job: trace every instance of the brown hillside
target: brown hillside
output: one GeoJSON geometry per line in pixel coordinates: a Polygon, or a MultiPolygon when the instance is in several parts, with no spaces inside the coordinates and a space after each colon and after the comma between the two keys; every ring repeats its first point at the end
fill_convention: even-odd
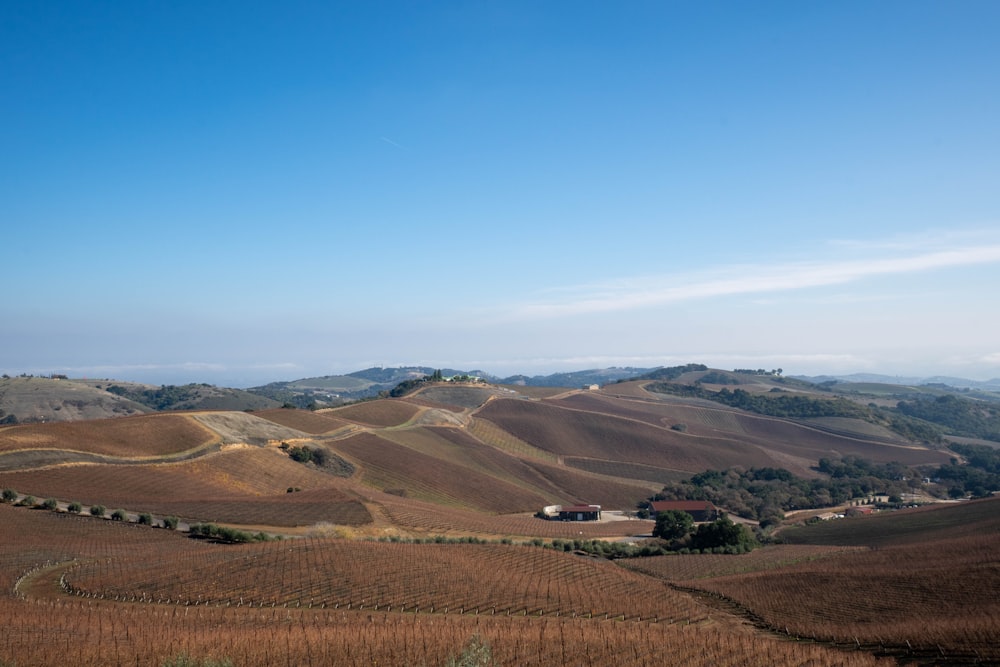
{"type": "Polygon", "coordinates": [[[281,425],[309,434],[316,435],[331,432],[352,423],[334,416],[328,412],[319,412],[296,409],[280,409],[256,411],[254,415],[281,425]]]}
{"type": "Polygon", "coordinates": [[[176,664],[180,654],[190,661],[227,661],[249,667],[279,664],[309,665],[441,665],[458,656],[473,636],[487,643],[497,664],[545,667],[614,665],[635,666],[679,664],[701,667],[729,665],[891,667],[862,652],[843,653],[821,646],[783,641],[745,630],[725,615],[689,601],[657,585],[636,577],[614,574],[609,565],[541,549],[505,550],[496,547],[335,543],[309,540],[260,545],[222,546],[188,539],[174,532],[0,505],[0,584],[8,593],[0,597],[0,652],[5,662],[30,667],[176,664]],[[60,588],[62,574],[68,584],[75,577],[108,577],[110,586],[128,583],[139,595],[60,588]],[[343,590],[390,594],[405,611],[353,597],[346,606],[338,602],[343,590]],[[164,582],[164,574],[172,574],[178,595],[168,600],[143,593],[164,582]],[[272,587],[274,606],[243,596],[253,584],[272,587]],[[605,621],[599,612],[621,606],[630,621],[605,621]],[[334,605],[312,605],[314,592],[330,591],[334,605]],[[654,606],[662,617],[636,619],[631,613],[654,606]],[[516,613],[516,607],[534,603],[543,614],[516,613]],[[484,606],[493,602],[511,605],[511,615],[484,606]],[[209,591],[228,603],[205,605],[209,591]],[[555,608],[595,613],[544,613],[555,608]],[[381,585],[383,571],[392,591],[381,585]]]}
{"type": "Polygon", "coordinates": [[[186,549],[184,554],[169,552],[158,558],[109,563],[105,560],[81,564],[65,576],[73,590],[104,595],[178,600],[190,604],[199,599],[210,604],[248,602],[269,607],[299,604],[331,607],[364,606],[370,610],[399,608],[458,611],[467,608],[498,614],[565,615],[659,619],[670,622],[696,617],[703,613],[690,597],[676,593],[660,583],[619,567],[608,561],[578,557],[548,549],[500,545],[444,544],[400,544],[330,539],[303,539],[284,544],[257,544],[241,550],[186,549]],[[448,586],[436,585],[447,580],[448,586]]]}
{"type": "Polygon", "coordinates": [[[477,417],[490,420],[518,438],[539,448],[559,455],[632,462],[670,469],[698,472],[708,469],[723,469],[733,465],[761,466],[775,465],[776,461],[754,445],[720,437],[700,438],[668,429],[656,427],[644,422],[605,414],[566,409],[553,404],[530,401],[504,399],[492,401],[477,413],[477,417]]]}
{"type": "Polygon", "coordinates": [[[880,462],[898,461],[907,465],[947,463],[950,454],[912,445],[886,431],[857,420],[818,420],[815,424],[798,422],[752,414],[705,402],[666,397],[659,401],[632,400],[605,395],[580,393],[561,399],[557,403],[582,410],[612,414],[659,426],[684,425],[687,434],[706,437],[732,437],[765,450],[785,467],[800,475],[812,475],[808,467],[824,457],[854,455],[880,462]],[[895,442],[888,440],[889,436],[895,437],[895,442]]]}
{"type": "Polygon", "coordinates": [[[12,426],[0,429],[0,451],[10,451],[22,449],[53,449],[72,450],[119,457],[143,457],[164,456],[190,450],[220,440],[216,434],[187,415],[169,414],[165,415],[144,415],[125,418],[12,426]]]}
{"type": "Polygon", "coordinates": [[[332,448],[361,466],[361,478],[365,484],[380,490],[389,489],[409,497],[427,499],[445,504],[479,509],[483,511],[500,513],[532,511],[546,504],[546,499],[537,493],[498,478],[488,473],[398,444],[372,434],[361,434],[330,444],[332,448]]]}
{"type": "Polygon", "coordinates": [[[249,525],[300,526],[325,521],[355,525],[371,521],[366,509],[351,496],[339,490],[336,478],[295,462],[275,449],[242,448],[230,450],[182,463],[142,465],[74,465],[0,473],[0,486],[38,497],[80,502],[86,505],[100,504],[107,507],[149,512],[164,516],[175,515],[187,519],[249,525]],[[303,489],[298,493],[286,493],[289,487],[303,489]]]}
{"type": "Polygon", "coordinates": [[[340,408],[331,409],[322,414],[372,426],[388,427],[401,425],[411,420],[421,409],[403,400],[389,399],[378,399],[380,400],[367,401],[340,408]]]}
{"type": "Polygon", "coordinates": [[[853,518],[849,521],[829,521],[807,526],[787,527],[781,534],[783,541],[799,544],[862,546],[873,548],[917,544],[930,540],[960,539],[976,534],[1000,531],[1000,497],[979,500],[926,505],[922,507],[853,518]]]}
{"type": "MultiPolygon", "coordinates": [[[[1000,644],[995,640],[1000,634],[1000,563],[995,556],[1000,548],[1000,518],[996,511],[1000,500],[990,500],[987,507],[994,517],[975,526],[958,526],[952,531],[928,531],[919,541],[911,534],[896,543],[890,542],[876,550],[853,551],[772,571],[700,581],[696,586],[731,597],[763,618],[768,623],[798,635],[833,641],[905,646],[943,657],[952,654],[978,658],[994,665],[1000,658],[1000,644]]],[[[937,512],[958,521],[962,514],[940,509],[924,514],[924,519],[937,512]]],[[[882,528],[892,532],[891,521],[883,521],[882,528]]],[[[911,525],[916,522],[905,516],[899,520],[911,525]]],[[[838,522],[848,527],[854,520],[838,522]]]]}
{"type": "Polygon", "coordinates": [[[479,407],[492,397],[500,393],[495,389],[486,387],[457,385],[455,386],[434,384],[418,392],[415,397],[435,404],[450,406],[462,409],[467,409],[479,407]]]}
{"type": "Polygon", "coordinates": [[[522,459],[505,454],[493,447],[487,446],[474,438],[465,430],[446,428],[433,429],[439,435],[460,445],[467,452],[474,452],[484,469],[508,481],[540,492],[554,504],[591,503],[603,504],[611,508],[632,508],[638,498],[646,498],[650,491],[641,484],[603,479],[553,465],[549,461],[532,458],[522,459]]]}

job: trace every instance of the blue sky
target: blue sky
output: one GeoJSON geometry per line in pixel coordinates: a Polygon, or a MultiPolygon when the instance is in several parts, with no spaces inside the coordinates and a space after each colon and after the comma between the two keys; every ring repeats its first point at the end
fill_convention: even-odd
{"type": "Polygon", "coordinates": [[[0,285],[0,370],[176,383],[194,381],[238,386],[357,370],[376,364],[475,368],[500,375],[612,366],[650,366],[697,362],[719,367],[782,367],[786,373],[952,374],[981,380],[1000,375],[1000,39],[1000,3],[896,2],[463,2],[459,3],[7,2],[0,5],[0,285]]]}

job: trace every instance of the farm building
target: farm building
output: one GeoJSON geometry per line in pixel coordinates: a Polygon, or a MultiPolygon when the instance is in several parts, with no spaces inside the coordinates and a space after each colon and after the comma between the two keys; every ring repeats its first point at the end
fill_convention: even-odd
{"type": "Polygon", "coordinates": [[[560,507],[558,514],[559,521],[596,521],[601,519],[601,505],[577,505],[575,506],[568,506],[560,507]]]}
{"type": "Polygon", "coordinates": [[[650,503],[650,510],[653,517],[660,512],[671,511],[682,511],[691,515],[696,522],[704,522],[713,521],[720,517],[720,512],[711,502],[707,501],[673,500],[666,500],[662,501],[654,501],[650,503]]]}

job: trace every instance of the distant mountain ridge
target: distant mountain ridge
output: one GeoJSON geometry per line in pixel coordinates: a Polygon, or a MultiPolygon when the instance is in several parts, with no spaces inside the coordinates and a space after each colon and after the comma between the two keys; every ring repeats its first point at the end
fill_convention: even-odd
{"type": "MultiPolygon", "coordinates": [[[[116,380],[78,380],[59,376],[43,377],[25,376],[0,378],[0,423],[94,419],[168,410],[254,410],[284,405],[303,408],[334,407],[345,403],[386,395],[399,384],[432,375],[439,370],[444,377],[471,376],[493,384],[530,387],[552,387],[574,389],[634,379],[663,380],[691,370],[691,380],[713,384],[744,385],[755,377],[775,380],[774,371],[761,376],[741,372],[710,369],[700,363],[668,368],[611,367],[530,376],[521,374],[500,378],[480,370],[440,369],[424,366],[372,367],[341,375],[331,375],[276,382],[244,390],[201,384],[155,386],[116,380]]],[[[846,375],[788,376],[778,378],[786,389],[789,381],[819,385],[826,390],[865,394],[876,389],[850,385],[884,385],[881,394],[891,394],[898,398],[910,397],[907,392],[898,392],[890,387],[920,387],[920,393],[937,394],[953,390],[969,397],[995,401],[1000,390],[1000,379],[979,381],[947,376],[906,377],[864,373],[846,375]]]]}
{"type": "Polygon", "coordinates": [[[984,381],[979,381],[949,376],[931,376],[927,377],[911,376],[892,376],[880,374],[862,373],[855,373],[846,375],[824,375],[816,376],[794,375],[789,377],[817,384],[832,382],[855,383],[874,383],[906,386],[945,385],[951,387],[1000,391],[1000,377],[984,381]]]}
{"type": "Polygon", "coordinates": [[[641,376],[655,369],[641,368],[617,368],[594,369],[532,376],[516,375],[500,378],[480,370],[440,369],[422,366],[402,366],[398,367],[374,367],[346,374],[304,378],[291,381],[270,383],[264,386],[249,388],[249,392],[300,407],[315,405],[333,405],[347,401],[375,397],[381,393],[390,391],[400,383],[431,375],[439,369],[445,377],[462,376],[476,377],[490,383],[523,386],[576,388],[593,384],[603,384],[641,376]]]}

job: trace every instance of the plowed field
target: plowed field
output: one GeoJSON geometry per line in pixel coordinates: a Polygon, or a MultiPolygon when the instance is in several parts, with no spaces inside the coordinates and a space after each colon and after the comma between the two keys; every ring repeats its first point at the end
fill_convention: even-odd
{"type": "Polygon", "coordinates": [[[0,429],[0,452],[24,449],[66,449],[119,457],[147,457],[164,456],[190,450],[219,440],[216,434],[187,415],[168,414],[164,415],[144,415],[102,420],[19,425],[0,429]]]}

